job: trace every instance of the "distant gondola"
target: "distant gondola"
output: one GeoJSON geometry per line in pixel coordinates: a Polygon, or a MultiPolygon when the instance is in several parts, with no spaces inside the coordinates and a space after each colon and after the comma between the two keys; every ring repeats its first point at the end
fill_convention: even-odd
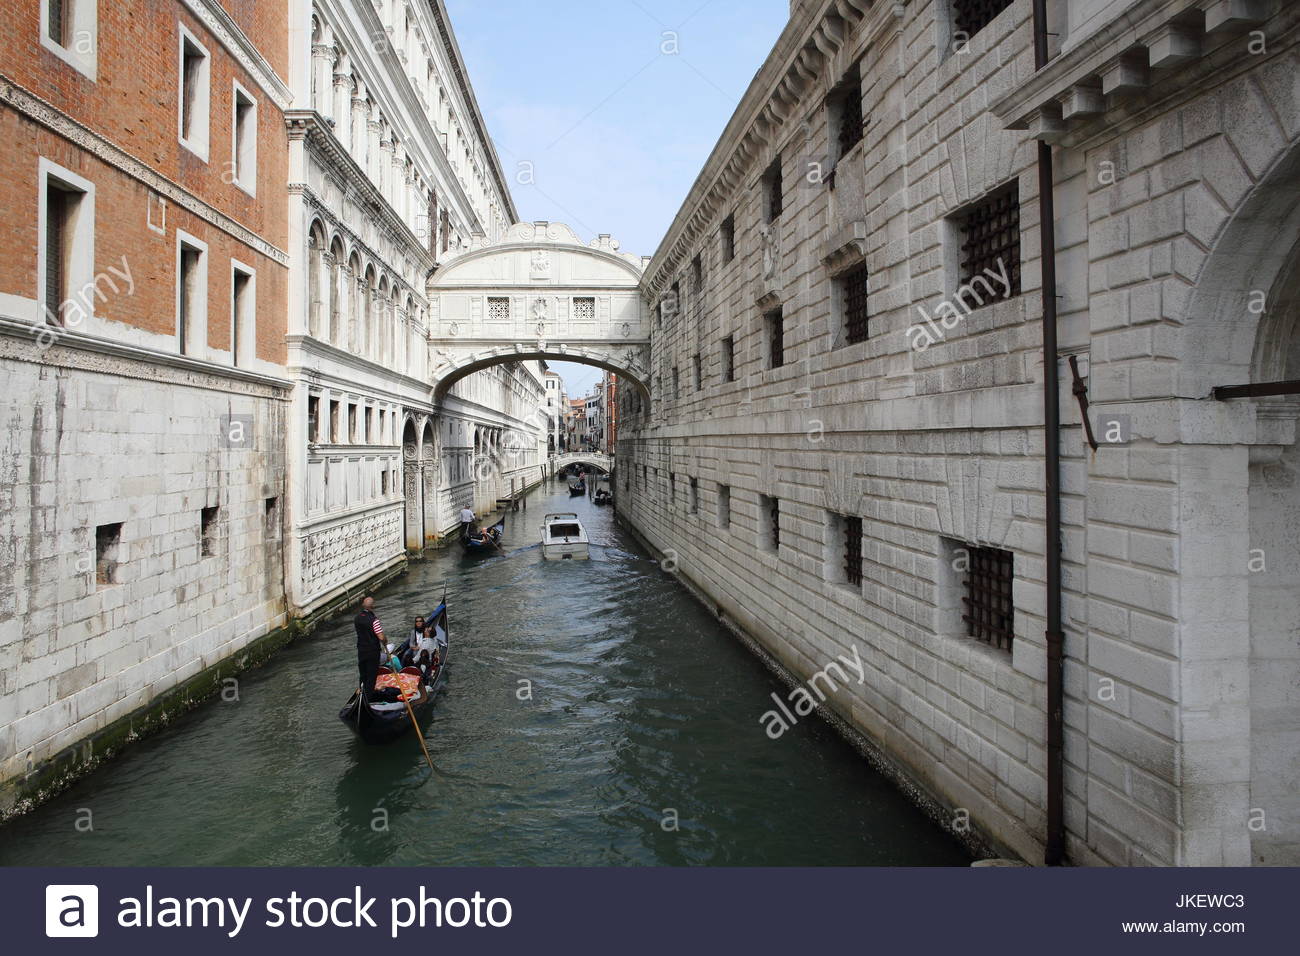
{"type": "Polygon", "coordinates": [[[593,504],[600,506],[611,504],[613,500],[613,496],[609,490],[603,487],[597,489],[593,496],[593,504]]]}
{"type": "Polygon", "coordinates": [[[571,497],[578,497],[586,494],[586,485],[584,479],[569,483],[569,492],[571,497]]]}
{"type": "MultiPolygon", "coordinates": [[[[449,650],[447,607],[445,595],[442,604],[426,619],[434,622],[439,661],[430,685],[423,685],[418,667],[405,667],[397,677],[399,684],[416,692],[410,700],[410,712],[400,699],[394,702],[371,702],[363,704],[359,701],[359,693],[355,691],[339,714],[340,719],[352,729],[366,744],[388,744],[411,730],[412,725],[411,712],[418,722],[430,710],[435,699],[446,683],[449,650]]],[[[386,683],[391,683],[393,676],[390,667],[386,683]]],[[[384,681],[384,671],[379,678],[384,681]]]]}
{"type": "Polygon", "coordinates": [[[500,553],[499,544],[504,530],[505,518],[503,517],[497,523],[481,532],[481,537],[476,539],[466,534],[461,535],[461,542],[465,555],[475,557],[491,553],[500,553]]]}

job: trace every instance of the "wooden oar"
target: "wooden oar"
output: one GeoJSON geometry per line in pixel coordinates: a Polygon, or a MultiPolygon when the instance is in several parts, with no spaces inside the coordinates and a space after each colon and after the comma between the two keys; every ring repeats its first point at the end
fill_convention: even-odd
{"type": "MultiPolygon", "coordinates": [[[[402,689],[399,680],[398,685],[399,694],[402,698],[414,728],[431,771],[435,771],[425,740],[421,731],[410,703],[402,689]]],[[[389,664],[395,677],[400,673],[397,667],[393,665],[390,658],[389,664]]]]}

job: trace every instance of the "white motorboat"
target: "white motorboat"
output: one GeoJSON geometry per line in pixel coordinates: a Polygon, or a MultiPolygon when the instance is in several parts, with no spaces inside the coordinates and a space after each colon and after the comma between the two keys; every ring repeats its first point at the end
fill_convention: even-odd
{"type": "Polygon", "coordinates": [[[589,540],[586,532],[575,513],[556,513],[546,515],[542,528],[542,552],[544,560],[589,560],[589,540]]]}

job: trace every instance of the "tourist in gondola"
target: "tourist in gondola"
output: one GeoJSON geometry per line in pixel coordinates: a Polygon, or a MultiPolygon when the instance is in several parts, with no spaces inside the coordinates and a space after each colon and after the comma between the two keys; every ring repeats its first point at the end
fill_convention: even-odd
{"type": "Polygon", "coordinates": [[[392,651],[392,646],[386,642],[382,625],[374,612],[374,598],[370,594],[363,598],[360,612],[354,620],[357,642],[358,666],[363,697],[368,700],[374,689],[375,681],[382,662],[392,651]]]}
{"type": "Polygon", "coordinates": [[[431,685],[438,661],[438,655],[434,623],[429,623],[421,632],[417,640],[413,645],[414,653],[412,664],[420,669],[425,685],[431,685]]]}

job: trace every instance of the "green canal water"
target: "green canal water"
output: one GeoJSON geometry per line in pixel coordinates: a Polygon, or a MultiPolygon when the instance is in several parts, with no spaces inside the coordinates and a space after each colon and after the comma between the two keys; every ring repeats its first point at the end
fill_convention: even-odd
{"type": "Polygon", "coordinates": [[[211,701],[123,754],[47,804],[0,829],[0,864],[19,865],[966,865],[965,852],[901,796],[826,725],[809,718],[774,742],[759,719],[781,684],[616,526],[610,511],[573,498],[559,482],[532,493],[527,511],[511,517],[503,544],[509,556],[468,561],[452,548],[377,593],[377,610],[390,635],[433,606],[448,581],[452,648],[448,686],[424,725],[437,771],[427,769],[413,735],[385,748],[363,746],[336,717],[357,678],[351,617],[337,618],[240,680],[238,702],[211,701]],[[536,545],[544,512],[578,510],[593,540],[591,562],[544,563],[536,545]]]}

